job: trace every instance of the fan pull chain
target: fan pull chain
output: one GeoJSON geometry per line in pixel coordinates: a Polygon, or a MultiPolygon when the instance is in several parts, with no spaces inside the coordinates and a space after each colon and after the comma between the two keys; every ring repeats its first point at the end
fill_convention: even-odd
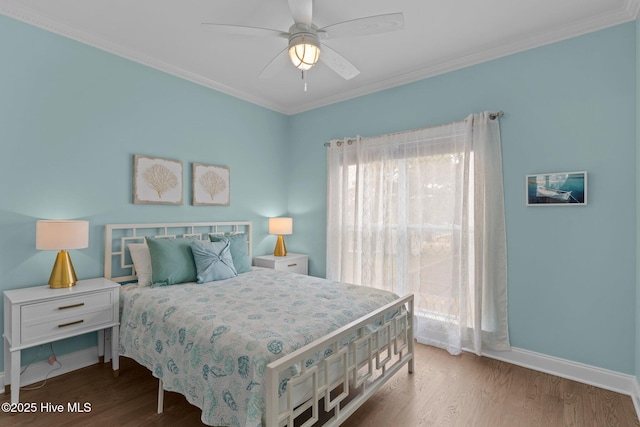
{"type": "Polygon", "coordinates": [[[303,71],[305,70],[301,71],[302,76],[301,77],[304,83],[304,91],[307,92],[307,83],[305,77],[305,71],[303,71]]]}

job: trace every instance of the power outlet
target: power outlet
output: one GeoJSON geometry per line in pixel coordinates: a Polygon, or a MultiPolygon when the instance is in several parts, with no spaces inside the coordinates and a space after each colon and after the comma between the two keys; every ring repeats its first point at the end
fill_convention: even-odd
{"type": "Polygon", "coordinates": [[[53,365],[57,360],[56,356],[53,353],[48,359],[48,363],[51,365],[53,365]]]}

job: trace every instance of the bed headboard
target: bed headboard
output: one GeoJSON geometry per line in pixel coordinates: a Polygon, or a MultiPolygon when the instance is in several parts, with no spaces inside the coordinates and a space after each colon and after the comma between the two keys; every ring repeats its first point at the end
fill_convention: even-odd
{"type": "Polygon", "coordinates": [[[145,236],[170,238],[177,237],[196,237],[201,240],[207,240],[209,234],[246,233],[248,242],[249,259],[252,260],[251,227],[251,222],[242,221],[234,222],[203,222],[132,224],[106,224],[105,229],[105,270],[104,274],[106,278],[118,282],[128,281],[136,279],[135,271],[128,248],[128,243],[143,243],[145,236]]]}

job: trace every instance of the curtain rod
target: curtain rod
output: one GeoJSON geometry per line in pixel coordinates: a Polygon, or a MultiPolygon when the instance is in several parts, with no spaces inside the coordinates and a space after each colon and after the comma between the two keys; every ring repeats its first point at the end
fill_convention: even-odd
{"type": "MultiPolygon", "coordinates": [[[[500,110],[501,111],[493,112],[489,113],[489,116],[490,120],[495,120],[503,116],[504,116],[504,112],[500,110]]],[[[331,142],[326,142],[323,144],[325,147],[329,147],[331,144],[331,142]]],[[[356,139],[349,139],[350,143],[356,139]]]]}

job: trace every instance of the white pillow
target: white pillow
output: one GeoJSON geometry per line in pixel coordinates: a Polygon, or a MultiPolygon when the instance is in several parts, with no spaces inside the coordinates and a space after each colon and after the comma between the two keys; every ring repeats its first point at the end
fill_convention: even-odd
{"type": "Polygon", "coordinates": [[[129,244],[128,246],[138,280],[138,286],[151,286],[152,282],[152,270],[150,254],[148,246],[144,243],[140,243],[136,244],[129,244]]]}

